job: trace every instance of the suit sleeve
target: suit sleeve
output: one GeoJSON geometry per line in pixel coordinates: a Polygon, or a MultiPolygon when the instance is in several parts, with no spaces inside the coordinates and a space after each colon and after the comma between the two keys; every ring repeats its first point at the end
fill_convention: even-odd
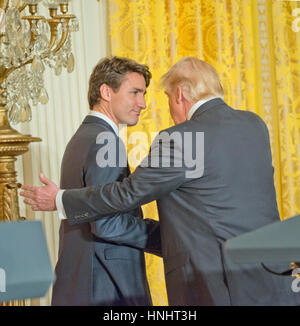
{"type": "Polygon", "coordinates": [[[137,207],[157,199],[159,199],[176,189],[186,181],[186,173],[188,169],[183,163],[182,146],[177,146],[176,142],[169,144],[156,137],[153,143],[149,154],[143,161],[141,165],[137,167],[134,173],[120,182],[114,182],[101,186],[95,186],[82,189],[66,190],[63,195],[63,204],[70,224],[76,221],[78,223],[98,219],[102,217],[120,212],[127,212],[137,207]]]}
{"type": "MultiPolygon", "coordinates": [[[[136,215],[139,211],[134,212],[120,213],[106,217],[95,222],[91,222],[91,230],[94,235],[102,240],[112,242],[118,244],[130,246],[158,255],[160,255],[160,233],[159,222],[154,220],[148,219],[144,220],[140,217],[136,215]]],[[[89,152],[83,172],[82,171],[85,186],[90,186],[104,184],[115,180],[120,177],[123,169],[118,167],[102,167],[98,166],[96,159],[97,152],[101,146],[92,146],[89,152]]]]}

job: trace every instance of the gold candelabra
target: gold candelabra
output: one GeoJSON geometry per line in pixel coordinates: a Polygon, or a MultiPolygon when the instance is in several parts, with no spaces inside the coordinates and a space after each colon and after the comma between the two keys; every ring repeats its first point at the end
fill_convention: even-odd
{"type": "Polygon", "coordinates": [[[15,167],[16,156],[21,155],[28,151],[29,142],[41,141],[41,139],[30,135],[24,135],[12,128],[10,124],[16,124],[20,122],[30,121],[32,116],[31,107],[40,103],[45,105],[48,101],[48,95],[44,85],[43,75],[46,65],[55,70],[56,75],[60,74],[64,66],[68,72],[72,72],[74,68],[74,57],[71,51],[71,32],[78,30],[78,22],[74,14],[68,14],[68,0],[0,0],[0,221],[11,221],[20,220],[18,201],[18,192],[19,184],[17,183],[15,167]],[[49,19],[38,14],[38,10],[41,3],[49,10],[49,19]]]}

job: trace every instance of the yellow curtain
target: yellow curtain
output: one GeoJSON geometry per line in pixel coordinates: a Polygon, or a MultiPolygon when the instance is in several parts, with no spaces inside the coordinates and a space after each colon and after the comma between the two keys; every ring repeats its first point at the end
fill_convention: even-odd
{"type": "MultiPolygon", "coordinates": [[[[147,92],[147,109],[142,114],[139,124],[135,127],[128,129],[128,137],[134,131],[146,131],[150,137],[150,133],[169,127],[172,123],[168,110],[167,98],[159,87],[159,79],[176,61],[185,56],[195,56],[208,62],[214,66],[220,75],[225,91],[225,101],[234,108],[253,111],[260,115],[267,124],[269,130],[275,171],[275,180],[279,210],[282,220],[300,213],[300,70],[300,8],[300,3],[274,0],[113,0],[108,0],[108,19],[111,51],[113,55],[128,57],[149,65],[154,77],[147,92]]],[[[149,255],[147,259],[148,276],[155,305],[167,305],[164,281],[162,261],[149,255]]],[[[157,218],[156,205],[153,203],[143,207],[146,217],[157,218]]],[[[143,146],[148,147],[148,141],[143,146]]]]}

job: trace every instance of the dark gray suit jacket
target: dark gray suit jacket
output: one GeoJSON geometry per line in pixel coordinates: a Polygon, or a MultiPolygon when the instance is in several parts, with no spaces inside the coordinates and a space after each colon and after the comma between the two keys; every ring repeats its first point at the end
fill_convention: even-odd
{"type": "MultiPolygon", "coordinates": [[[[159,254],[160,250],[160,236],[158,222],[151,220],[142,220],[140,207],[127,213],[119,214],[94,222],[70,226],[66,220],[62,221],[60,231],[59,257],[56,267],[56,282],[53,289],[52,305],[92,305],[111,306],[152,305],[149,289],[146,277],[144,254],[143,250],[159,254]]],[[[95,185],[103,185],[116,180],[121,180],[129,174],[126,157],[125,158],[125,168],[118,165],[120,157],[116,156],[116,167],[99,167],[96,161],[96,157],[100,149],[106,147],[111,152],[119,153],[116,149],[122,148],[121,155],[126,155],[124,146],[107,122],[97,117],[87,116],[68,144],[63,158],[61,170],[61,187],[66,189],[71,188],[80,188],[95,185]],[[108,142],[96,144],[97,136],[107,133],[110,137],[108,142]]]]}
{"type": "Polygon", "coordinates": [[[233,263],[223,250],[223,242],[230,238],[279,220],[273,177],[273,171],[268,132],[265,123],[255,114],[245,111],[233,110],[220,99],[213,99],[198,108],[190,120],[165,130],[167,134],[179,134],[183,139],[190,133],[194,140],[181,145],[179,138],[171,143],[171,167],[163,167],[164,161],[157,163],[155,159],[164,157],[163,150],[168,146],[166,140],[160,141],[158,136],[154,141],[149,155],[153,155],[156,167],[139,166],[132,175],[120,182],[115,182],[105,186],[66,191],[63,195],[63,204],[70,223],[83,214],[87,215],[82,221],[117,212],[129,210],[156,199],[159,212],[165,273],[169,305],[295,305],[300,303],[300,296],[291,290],[292,278],[274,275],[261,268],[261,264],[238,265],[233,263]],[[204,132],[204,167],[199,165],[200,177],[187,177],[187,173],[193,170],[188,160],[182,160],[182,168],[177,163],[181,161],[178,153],[188,147],[187,151],[201,158],[203,143],[196,141],[197,132],[204,132]]]}

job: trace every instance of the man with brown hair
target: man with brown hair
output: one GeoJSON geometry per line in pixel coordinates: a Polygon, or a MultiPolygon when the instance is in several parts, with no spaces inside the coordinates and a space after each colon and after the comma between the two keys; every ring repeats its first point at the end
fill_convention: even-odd
{"type": "MultiPolygon", "coordinates": [[[[165,90],[169,99],[170,113],[176,125],[161,132],[154,141],[149,154],[133,174],[119,182],[82,189],[65,190],[61,198],[69,222],[76,220],[76,216],[85,214],[84,221],[120,211],[124,212],[153,200],[157,200],[161,231],[162,251],[164,262],[167,292],[170,305],[299,305],[300,297],[291,290],[291,278],[268,273],[260,264],[237,265],[233,262],[223,249],[224,242],[230,238],[279,220],[274,184],[271,152],[267,127],[260,117],[251,112],[235,110],[227,105],[223,100],[223,90],[217,73],[214,68],[204,61],[191,57],[185,57],[172,67],[162,79],[165,90]]],[[[33,205],[33,210],[54,210],[56,197],[60,190],[46,179],[46,187],[24,187],[28,192],[24,194],[28,198],[27,203],[33,205]]]]}
{"type": "MultiPolygon", "coordinates": [[[[98,221],[70,226],[66,220],[61,221],[59,250],[58,261],[56,267],[56,280],[53,290],[52,305],[90,305],[113,306],[151,305],[152,303],[146,276],[144,256],[144,250],[159,254],[160,248],[160,238],[158,222],[151,220],[143,220],[140,207],[123,214],[117,214],[109,218],[105,218],[98,221]]],[[[126,58],[103,58],[95,67],[90,77],[88,97],[89,105],[91,110],[68,144],[63,157],[61,169],[61,187],[65,189],[72,188],[80,188],[95,185],[103,185],[116,180],[120,181],[130,174],[128,167],[124,145],[118,136],[120,124],[135,125],[138,121],[140,113],[146,107],[144,96],[151,77],[148,67],[126,58]],[[99,154],[106,147],[111,152],[116,153],[115,159],[109,162],[99,154]]]]}

